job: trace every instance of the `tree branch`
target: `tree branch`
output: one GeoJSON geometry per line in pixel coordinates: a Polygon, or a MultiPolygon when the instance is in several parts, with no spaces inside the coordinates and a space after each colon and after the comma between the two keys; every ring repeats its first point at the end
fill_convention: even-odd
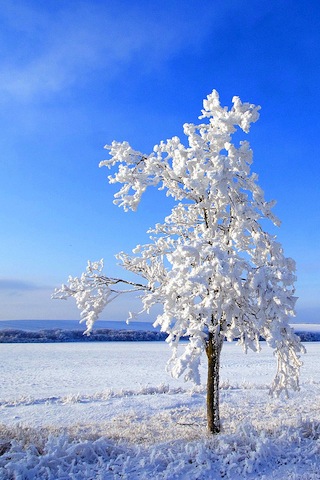
{"type": "Polygon", "coordinates": [[[122,279],[103,276],[102,276],[95,277],[99,283],[107,285],[107,286],[114,285],[121,283],[135,287],[134,291],[135,290],[142,290],[151,291],[151,288],[146,285],[122,279]]]}

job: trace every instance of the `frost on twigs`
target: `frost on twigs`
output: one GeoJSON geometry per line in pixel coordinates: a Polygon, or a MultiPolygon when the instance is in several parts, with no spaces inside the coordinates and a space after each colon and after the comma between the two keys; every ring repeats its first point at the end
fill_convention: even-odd
{"type": "MultiPolygon", "coordinates": [[[[136,247],[131,255],[121,253],[118,257],[124,269],[142,278],[141,283],[130,283],[132,289],[141,291],[142,311],[148,312],[153,305],[159,304],[163,307],[154,324],[167,333],[173,354],[167,367],[175,377],[180,375],[199,383],[199,360],[204,351],[209,352],[208,341],[212,343],[219,357],[223,339],[230,341],[237,339],[244,349],[260,350],[259,339],[263,337],[275,351],[278,362],[278,369],[272,390],[278,393],[289,388],[298,388],[299,356],[303,348],[287,322],[295,315],[295,262],[284,255],[283,249],[274,236],[265,231],[263,220],[267,219],[277,226],[281,224],[272,211],[275,202],[265,200],[263,191],[258,184],[258,176],[250,171],[254,155],[247,140],[233,143],[232,135],[238,130],[248,134],[252,123],[258,120],[260,107],[244,102],[234,96],[232,108],[221,107],[218,92],[214,91],[204,101],[200,124],[184,124],[185,142],[176,137],[158,143],[150,154],[145,154],[133,149],[127,142],[114,142],[106,147],[111,157],[99,164],[113,170],[108,182],[121,185],[114,202],[125,210],[136,210],[144,192],[150,185],[163,191],[177,201],[170,214],[150,231],[150,243],[136,247]],[[180,338],[189,338],[183,352],[177,349],[180,338]]],[[[74,296],[89,331],[105,305],[119,294],[118,286],[125,281],[106,278],[102,273],[102,262],[90,265],[81,277],[69,279],[69,284],[55,293],[56,299],[74,296]]]]}
{"type": "Polygon", "coordinates": [[[52,296],[55,299],[66,299],[69,297],[74,297],[77,306],[81,313],[81,318],[80,323],[85,322],[87,328],[84,333],[89,335],[92,330],[94,323],[98,318],[104,308],[113,298],[113,293],[109,286],[101,282],[100,278],[103,267],[103,260],[96,262],[91,262],[89,261],[85,272],[79,277],[75,277],[69,276],[68,281],[68,285],[64,284],[59,288],[56,288],[52,296]]]}
{"type": "Polygon", "coordinates": [[[69,276],[67,285],[63,283],[60,288],[56,288],[52,296],[53,299],[66,299],[70,297],[74,297],[77,306],[81,313],[81,318],[80,323],[85,322],[87,328],[83,334],[90,335],[94,324],[107,304],[123,293],[129,292],[128,288],[122,289],[117,286],[122,284],[128,286],[133,287],[130,291],[135,290],[144,289],[143,285],[136,284],[132,282],[104,276],[102,272],[104,264],[102,258],[100,261],[92,262],[88,261],[86,271],[79,277],[73,277],[69,276]]]}

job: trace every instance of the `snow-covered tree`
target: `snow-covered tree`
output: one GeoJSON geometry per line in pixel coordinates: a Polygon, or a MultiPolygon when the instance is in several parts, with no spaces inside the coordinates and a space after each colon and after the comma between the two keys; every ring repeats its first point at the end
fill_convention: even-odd
{"type": "Polygon", "coordinates": [[[74,297],[87,327],[86,333],[90,333],[94,323],[106,305],[117,296],[128,291],[141,291],[142,312],[147,312],[157,303],[163,307],[153,324],[168,334],[167,341],[173,350],[167,368],[175,378],[183,375],[185,379],[199,382],[199,364],[202,353],[206,352],[208,361],[207,400],[208,429],[213,433],[220,432],[219,403],[219,367],[221,350],[225,339],[229,341],[237,339],[244,349],[260,350],[259,338],[263,338],[274,350],[278,364],[277,372],[270,391],[277,393],[299,388],[299,353],[303,352],[303,347],[287,321],[294,315],[295,297],[295,261],[284,256],[283,249],[274,236],[266,232],[262,220],[267,219],[279,226],[279,222],[272,212],[273,202],[266,202],[256,174],[250,172],[252,153],[248,141],[241,141],[237,146],[232,143],[232,136],[239,126],[244,133],[249,133],[250,124],[258,120],[260,108],[234,97],[232,109],[221,107],[217,91],[213,91],[204,101],[200,124],[184,124],[184,132],[188,141],[187,146],[177,137],[159,143],[149,155],[135,150],[126,142],[115,142],[105,147],[110,153],[111,159],[103,161],[99,165],[114,169],[108,182],[123,184],[113,202],[126,210],[137,210],[143,192],[151,186],[165,191],[167,196],[173,197],[175,204],[170,214],[150,231],[150,243],[136,246],[131,255],[121,252],[117,256],[125,270],[132,272],[142,278],[138,282],[108,277],[103,274],[103,261],[89,263],[86,272],[79,278],[69,277],[68,283],[55,291],[53,298],[74,297]],[[182,351],[178,348],[180,338],[189,338],[182,351]]]}

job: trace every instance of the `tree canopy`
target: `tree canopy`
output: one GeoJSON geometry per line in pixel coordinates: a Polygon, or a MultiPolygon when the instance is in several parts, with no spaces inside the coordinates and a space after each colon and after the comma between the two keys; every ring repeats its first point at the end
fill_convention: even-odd
{"type": "Polygon", "coordinates": [[[117,257],[124,269],[138,275],[139,282],[110,278],[103,274],[103,261],[89,262],[86,272],[79,278],[69,277],[69,284],[55,291],[54,298],[75,297],[88,333],[105,306],[115,297],[129,290],[140,290],[143,312],[148,312],[153,305],[159,304],[163,307],[154,324],[167,334],[172,353],[168,368],[174,377],[183,376],[199,383],[199,364],[202,353],[208,350],[208,342],[213,341],[221,345],[217,350],[220,354],[223,339],[231,340],[237,339],[244,349],[259,350],[261,337],[274,349],[278,362],[277,372],[271,390],[278,393],[289,388],[297,389],[300,365],[299,354],[304,350],[289,324],[289,320],[295,315],[295,262],[290,258],[286,258],[282,247],[275,236],[265,232],[263,219],[268,219],[275,225],[281,224],[272,211],[275,201],[267,202],[258,183],[258,176],[250,171],[253,155],[248,141],[240,141],[238,145],[232,144],[232,135],[239,129],[248,134],[251,124],[258,120],[260,107],[249,103],[242,103],[238,97],[233,97],[231,109],[221,106],[218,93],[214,90],[204,101],[200,124],[184,124],[185,144],[177,137],[158,143],[149,155],[135,150],[126,142],[114,142],[106,147],[112,158],[99,164],[113,170],[108,182],[122,185],[115,197],[114,203],[125,210],[136,210],[143,194],[148,187],[156,187],[175,199],[175,204],[168,216],[149,231],[150,242],[136,247],[131,254],[120,252],[117,257]],[[177,349],[180,338],[189,338],[182,352],[177,349]]]}

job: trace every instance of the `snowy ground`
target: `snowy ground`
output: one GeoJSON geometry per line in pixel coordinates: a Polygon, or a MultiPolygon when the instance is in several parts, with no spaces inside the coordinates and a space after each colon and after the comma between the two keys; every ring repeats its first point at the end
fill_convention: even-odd
{"type": "Polygon", "coordinates": [[[235,343],[224,345],[221,375],[221,409],[223,432],[212,439],[206,432],[205,409],[205,368],[203,368],[203,385],[195,388],[192,384],[170,378],[165,372],[165,364],[169,356],[169,347],[163,342],[146,343],[36,344],[2,344],[0,351],[0,478],[5,479],[175,479],[263,479],[320,480],[320,343],[308,343],[301,376],[301,391],[291,395],[290,399],[271,399],[267,394],[275,369],[275,362],[271,351],[265,346],[260,354],[250,353],[246,356],[235,343]]]}

